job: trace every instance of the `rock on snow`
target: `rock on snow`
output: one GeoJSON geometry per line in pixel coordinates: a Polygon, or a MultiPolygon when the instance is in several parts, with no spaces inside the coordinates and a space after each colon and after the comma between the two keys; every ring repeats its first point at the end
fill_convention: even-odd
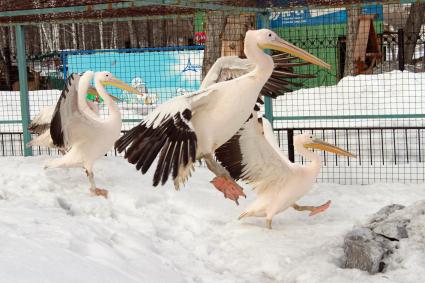
{"type": "Polygon", "coordinates": [[[406,249],[422,246],[421,250],[425,251],[425,243],[424,239],[425,233],[425,201],[419,201],[407,207],[397,204],[388,205],[384,207],[371,217],[367,224],[363,227],[356,228],[348,233],[344,239],[344,259],[343,268],[356,268],[367,271],[372,274],[379,272],[385,272],[397,267],[397,264],[392,263],[404,260],[405,252],[399,250],[399,242],[406,249]],[[391,267],[386,268],[387,264],[391,267]]]}

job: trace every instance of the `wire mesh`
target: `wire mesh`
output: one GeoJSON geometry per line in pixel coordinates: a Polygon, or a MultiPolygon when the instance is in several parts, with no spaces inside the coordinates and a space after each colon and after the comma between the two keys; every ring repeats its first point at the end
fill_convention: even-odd
{"type": "Polygon", "coordinates": [[[340,8],[283,10],[272,13],[270,19],[270,27],[284,38],[323,59],[332,65],[332,69],[328,70],[311,65],[299,67],[295,67],[299,73],[315,74],[317,78],[296,80],[304,84],[301,90],[295,91],[274,101],[273,106],[274,127],[342,127],[413,126],[424,125],[425,111],[424,89],[425,79],[423,75],[424,67],[424,47],[425,33],[421,23],[416,31],[408,27],[410,5],[390,4],[369,4],[349,8],[340,8]]]}
{"type": "MultiPolygon", "coordinates": [[[[321,151],[315,151],[321,156],[322,166],[318,181],[323,182],[334,182],[342,184],[368,184],[380,182],[421,183],[425,181],[425,152],[423,140],[425,136],[425,127],[380,127],[375,128],[371,127],[357,128],[353,127],[343,128],[328,128],[274,129],[281,148],[288,153],[288,131],[292,131],[294,135],[305,133],[309,133],[316,137],[356,154],[356,159],[338,156],[321,151]]],[[[307,164],[311,162],[296,153],[293,158],[296,163],[307,164]]]]}
{"type": "MultiPolygon", "coordinates": [[[[229,11],[188,10],[183,14],[167,14],[134,19],[80,19],[74,21],[36,22],[25,25],[30,109],[31,119],[43,109],[56,104],[66,76],[73,72],[109,70],[117,77],[145,93],[144,99],[112,88],[106,89],[120,98],[119,106],[124,120],[123,130],[128,130],[159,104],[177,95],[198,89],[203,78],[217,58],[230,55],[243,57],[243,39],[247,30],[267,26],[286,40],[306,50],[331,64],[333,69],[328,70],[311,65],[294,67],[295,72],[309,75],[314,74],[315,78],[291,79],[304,86],[293,87],[293,91],[273,101],[272,108],[273,123],[283,151],[287,150],[287,129],[295,129],[295,133],[310,130],[330,142],[341,145],[361,156],[356,161],[350,161],[322,154],[324,166],[319,181],[346,183],[368,183],[379,181],[424,182],[424,131],[421,127],[425,127],[425,95],[424,58],[425,32],[421,24],[418,30],[411,11],[423,9],[412,4],[389,4],[384,2],[345,7],[298,6],[290,8],[275,8],[267,15],[229,11]]],[[[18,79],[15,36],[13,26],[2,26],[0,30],[1,53],[0,68],[0,155],[22,155],[24,149],[20,111],[20,94],[15,90],[18,79]]],[[[58,150],[33,147],[33,155],[58,155],[58,150]]],[[[107,107],[100,101],[99,106],[104,118],[108,115],[107,107]]],[[[295,162],[304,163],[298,157],[295,162]]]]}

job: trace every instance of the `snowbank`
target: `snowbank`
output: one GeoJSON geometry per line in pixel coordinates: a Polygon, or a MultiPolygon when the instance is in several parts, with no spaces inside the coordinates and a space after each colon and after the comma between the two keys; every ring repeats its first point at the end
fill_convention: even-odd
{"type": "MultiPolygon", "coordinates": [[[[296,116],[323,116],[346,115],[377,115],[400,114],[425,114],[425,73],[416,73],[396,71],[375,75],[361,75],[343,78],[337,85],[332,86],[303,89],[290,93],[277,99],[274,104],[274,115],[287,117],[296,116]]],[[[301,127],[311,127],[334,126],[348,127],[363,126],[401,126],[405,125],[420,126],[425,126],[425,119],[367,119],[365,120],[312,120],[290,121],[277,121],[273,126],[282,127],[294,126],[301,127]]]]}
{"type": "Polygon", "coordinates": [[[290,210],[275,217],[273,230],[265,229],[264,220],[253,218],[238,222],[237,217],[255,197],[247,187],[248,199],[241,201],[240,207],[226,199],[208,182],[213,176],[204,168],[198,168],[184,189],[178,192],[174,191],[171,184],[154,189],[151,185],[152,176],[143,176],[122,158],[105,158],[95,165],[95,174],[99,187],[110,189],[110,200],[88,196],[88,183],[82,169],[62,169],[42,170],[42,164],[47,158],[0,158],[0,243],[0,282],[171,282],[356,282],[421,282],[425,273],[424,249],[403,250],[405,257],[397,258],[396,268],[390,270],[385,274],[370,275],[357,270],[346,270],[339,268],[344,234],[355,224],[361,223],[382,206],[396,202],[407,205],[425,197],[424,185],[379,184],[372,186],[344,186],[329,184],[317,184],[311,193],[301,200],[300,204],[320,204],[330,199],[334,202],[327,212],[313,217],[290,210]]]}

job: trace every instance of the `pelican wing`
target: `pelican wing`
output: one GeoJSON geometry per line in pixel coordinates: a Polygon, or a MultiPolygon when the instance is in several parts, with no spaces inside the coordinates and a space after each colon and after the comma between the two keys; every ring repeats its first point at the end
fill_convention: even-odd
{"type": "Polygon", "coordinates": [[[283,182],[291,172],[292,164],[285,155],[281,152],[277,143],[271,126],[267,119],[263,118],[256,119],[256,113],[255,113],[233,137],[215,151],[216,158],[230,173],[235,180],[242,180],[247,183],[251,183],[255,189],[259,192],[267,188],[269,183],[278,182],[283,182]]]}
{"type": "MultiPolygon", "coordinates": [[[[284,53],[279,53],[272,56],[275,66],[272,74],[260,92],[260,94],[274,98],[287,92],[292,91],[291,87],[295,86],[300,87],[304,84],[291,81],[287,79],[300,78],[314,78],[314,75],[293,73],[293,67],[311,64],[307,62],[293,62],[296,58],[284,53]]],[[[219,58],[213,65],[205,77],[201,85],[201,89],[206,88],[216,83],[233,79],[248,73],[254,69],[256,66],[247,59],[242,59],[236,56],[225,56],[219,58]]]]}
{"type": "Polygon", "coordinates": [[[29,132],[33,134],[37,134],[39,135],[43,134],[46,130],[50,129],[50,124],[53,114],[55,110],[55,106],[49,106],[40,111],[38,115],[34,117],[34,118],[31,122],[28,128],[29,132]]]}
{"type": "MultiPolygon", "coordinates": [[[[54,145],[58,147],[67,148],[72,131],[79,127],[78,123],[89,124],[91,125],[92,120],[100,118],[97,106],[93,103],[89,103],[84,99],[84,105],[86,109],[80,109],[78,102],[78,89],[81,76],[77,74],[71,74],[66,81],[65,86],[56,105],[50,125],[50,134],[54,145]]],[[[90,86],[88,83],[84,89],[85,95],[90,86]]]]}
{"type": "Polygon", "coordinates": [[[215,90],[206,90],[187,94],[176,97],[160,105],[152,112],[138,125],[123,135],[115,144],[115,147],[120,153],[126,149],[125,157],[131,163],[136,165],[136,169],[145,174],[159,153],[159,157],[153,180],[153,185],[156,186],[160,183],[165,184],[171,173],[177,190],[185,182],[193,170],[193,165],[196,159],[197,143],[197,138],[191,122],[193,111],[205,102],[204,98],[215,90]]]}

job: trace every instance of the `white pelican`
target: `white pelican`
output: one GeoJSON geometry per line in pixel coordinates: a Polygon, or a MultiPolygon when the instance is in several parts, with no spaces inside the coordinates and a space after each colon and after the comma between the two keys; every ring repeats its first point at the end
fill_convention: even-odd
{"type": "MultiPolygon", "coordinates": [[[[29,125],[28,129],[31,134],[37,134],[38,136],[31,140],[27,145],[28,147],[37,146],[42,146],[52,148],[56,148],[50,135],[50,123],[52,119],[56,106],[57,105],[53,105],[45,108],[36,115],[29,125]]],[[[95,101],[87,100],[87,104],[92,111],[99,116],[99,106],[98,108],[99,95],[96,90],[96,89],[91,86],[89,86],[87,94],[95,96],[95,101]]],[[[65,148],[57,148],[62,154],[65,154],[65,148]]],[[[74,78],[76,84],[78,84],[79,76],[74,78]]],[[[114,100],[118,98],[113,97],[114,100]]]]}
{"type": "Polygon", "coordinates": [[[330,201],[320,206],[299,206],[295,202],[308,193],[320,171],[320,156],[307,148],[313,148],[323,150],[344,156],[355,157],[353,154],[316,138],[309,134],[302,134],[294,137],[294,149],[312,163],[303,165],[292,163],[281,151],[275,138],[271,124],[266,118],[253,118],[258,116],[253,111],[253,117],[247,121],[244,125],[231,139],[216,150],[216,156],[219,161],[230,173],[235,180],[242,180],[252,185],[257,194],[256,200],[247,207],[245,212],[240,215],[239,219],[250,216],[266,217],[267,227],[271,228],[273,216],[285,210],[290,206],[299,211],[308,210],[313,215],[325,210],[329,207],[330,201]]]}
{"type": "Polygon", "coordinates": [[[58,101],[50,124],[50,133],[54,146],[66,149],[66,154],[60,158],[47,162],[45,168],[63,167],[67,168],[72,167],[84,167],[90,182],[90,191],[94,194],[107,197],[107,190],[97,188],[95,184],[93,170],[93,163],[111,149],[114,143],[120,134],[122,124],[120,111],[112,98],[105,90],[104,85],[111,85],[141,95],[137,90],[117,79],[110,72],[98,72],[86,71],[81,77],[73,74],[68,79],[65,88],[58,101]],[[105,119],[99,117],[98,113],[90,108],[87,102],[86,97],[90,84],[92,78],[98,94],[103,100],[109,111],[109,116],[105,119]]]}
{"type": "Polygon", "coordinates": [[[171,173],[177,190],[187,179],[193,170],[193,165],[196,160],[204,159],[208,167],[216,176],[213,183],[225,196],[237,202],[239,196],[244,196],[242,189],[230,176],[226,169],[217,162],[214,157],[214,151],[233,136],[249,117],[261,90],[272,74],[274,66],[272,58],[264,53],[264,49],[270,48],[291,54],[312,63],[323,67],[330,68],[328,64],[303,50],[281,39],[273,32],[267,29],[247,31],[245,39],[244,52],[248,59],[254,66],[251,71],[235,79],[214,84],[202,90],[176,97],[160,105],[143,120],[140,124],[129,131],[116,142],[115,147],[120,153],[126,149],[125,158],[144,174],[150,167],[159,153],[159,158],[153,180],[153,185],[164,184],[171,173]]]}

